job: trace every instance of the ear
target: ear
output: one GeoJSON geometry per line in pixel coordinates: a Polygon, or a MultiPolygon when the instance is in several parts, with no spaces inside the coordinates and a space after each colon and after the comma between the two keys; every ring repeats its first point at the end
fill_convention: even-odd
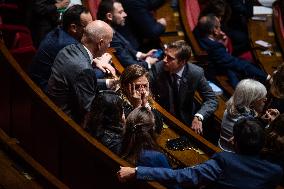
{"type": "Polygon", "coordinates": [[[101,38],[98,43],[98,48],[100,49],[104,42],[103,38],[102,40],[101,38]]]}
{"type": "Polygon", "coordinates": [[[77,31],[77,25],[75,24],[70,24],[69,29],[70,32],[72,33],[76,33],[77,31]]]}
{"type": "Polygon", "coordinates": [[[107,13],[106,16],[107,20],[113,21],[111,20],[113,20],[113,16],[112,13],[107,13]]]}

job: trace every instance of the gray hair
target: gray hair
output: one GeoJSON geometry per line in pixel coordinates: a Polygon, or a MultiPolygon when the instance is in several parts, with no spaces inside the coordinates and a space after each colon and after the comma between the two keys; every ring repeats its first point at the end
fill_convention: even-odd
{"type": "Polygon", "coordinates": [[[266,97],[267,91],[264,85],[261,83],[255,80],[251,79],[245,79],[240,81],[236,87],[234,94],[232,96],[227,103],[227,110],[230,115],[235,116],[239,114],[238,110],[243,109],[243,108],[247,110],[248,110],[251,104],[255,101],[266,97]]]}

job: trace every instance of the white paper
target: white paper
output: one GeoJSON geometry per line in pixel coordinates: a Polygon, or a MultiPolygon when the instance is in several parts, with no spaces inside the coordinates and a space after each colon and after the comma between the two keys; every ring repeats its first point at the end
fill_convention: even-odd
{"type": "Polygon", "coordinates": [[[263,47],[267,47],[266,48],[271,46],[271,44],[265,41],[261,40],[257,40],[256,42],[255,40],[255,43],[263,47]]]}
{"type": "Polygon", "coordinates": [[[254,6],[253,9],[253,14],[256,15],[263,15],[272,14],[273,13],[273,9],[271,8],[266,7],[262,6],[254,6]]]}

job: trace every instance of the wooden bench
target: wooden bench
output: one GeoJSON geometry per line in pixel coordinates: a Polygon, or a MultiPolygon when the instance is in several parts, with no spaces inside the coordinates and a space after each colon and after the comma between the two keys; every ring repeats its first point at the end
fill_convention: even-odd
{"type": "Polygon", "coordinates": [[[1,169],[0,176],[0,188],[10,188],[33,189],[41,189],[45,188],[54,189],[58,188],[59,189],[68,189],[68,187],[60,181],[53,175],[47,171],[44,167],[37,162],[19,146],[16,140],[7,136],[5,132],[0,128],[0,171],[1,169]]]}
{"type": "Polygon", "coordinates": [[[0,109],[1,115],[0,122],[0,126],[9,137],[16,138],[22,148],[51,173],[70,188],[86,189],[92,188],[165,188],[157,182],[139,182],[137,181],[124,184],[119,182],[116,177],[116,171],[118,171],[120,165],[125,166],[130,166],[130,164],[120,158],[87,133],[78,125],[61,111],[34,83],[12,57],[2,41],[0,44],[0,73],[1,75],[0,82],[2,89],[0,95],[0,109]]]}

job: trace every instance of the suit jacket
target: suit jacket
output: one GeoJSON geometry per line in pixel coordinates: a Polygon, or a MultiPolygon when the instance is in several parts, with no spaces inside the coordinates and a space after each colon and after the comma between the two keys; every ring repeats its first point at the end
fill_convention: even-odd
{"type": "Polygon", "coordinates": [[[137,60],[136,55],[138,51],[135,50],[126,38],[123,37],[119,32],[115,31],[114,32],[113,38],[110,45],[116,50],[115,54],[124,67],[126,67],[133,64],[138,64],[145,68],[146,69],[148,69],[148,65],[147,62],[137,60]]]}
{"type": "Polygon", "coordinates": [[[162,3],[157,0],[153,1],[152,3],[153,0],[124,0],[120,1],[122,2],[124,8],[128,15],[128,19],[130,23],[132,29],[141,37],[150,38],[154,38],[158,37],[165,31],[165,27],[156,21],[156,20],[151,11],[158,6],[162,3]]]}
{"type": "Polygon", "coordinates": [[[163,153],[157,151],[151,150],[146,150],[142,151],[137,162],[137,166],[157,167],[171,168],[166,157],[163,153]]]}
{"type": "MultiPolygon", "coordinates": [[[[152,150],[143,150],[140,155],[136,166],[140,166],[155,167],[171,168],[167,159],[166,155],[160,152],[152,150]]],[[[168,189],[179,189],[182,187],[180,187],[176,184],[165,184],[165,187],[166,185],[168,189]]]]}
{"type": "Polygon", "coordinates": [[[210,71],[214,70],[213,71],[210,76],[214,78],[215,75],[220,73],[220,72],[224,74],[224,73],[228,75],[230,82],[233,87],[235,87],[239,81],[239,75],[243,78],[254,78],[264,83],[266,81],[267,75],[266,73],[265,73],[260,69],[253,65],[249,62],[239,58],[233,56],[229,53],[227,51],[224,45],[218,41],[212,40],[207,37],[204,37],[200,39],[199,40],[201,47],[207,51],[209,59],[210,62],[208,67],[210,71]]]}
{"type": "Polygon", "coordinates": [[[227,1],[232,10],[231,12],[231,16],[228,24],[231,27],[238,30],[242,30],[246,32],[247,32],[247,22],[249,18],[253,16],[253,1],[249,0],[229,0],[231,1],[227,1]]]}
{"type": "Polygon", "coordinates": [[[51,74],[50,78],[48,82],[48,94],[61,109],[68,115],[72,118],[79,123],[83,117],[85,113],[89,111],[93,99],[94,99],[97,89],[97,84],[102,88],[106,88],[104,79],[98,79],[98,84],[95,71],[92,67],[90,58],[86,50],[82,44],[78,43],[79,44],[72,44],[62,49],[58,54],[51,69],[51,74]]]}
{"type": "Polygon", "coordinates": [[[218,69],[221,67],[226,68],[233,69],[237,71],[239,71],[237,66],[236,68],[234,65],[239,64],[244,64],[248,63],[247,61],[237,58],[228,53],[225,46],[221,43],[217,41],[209,39],[208,37],[203,37],[205,38],[199,38],[199,40],[201,47],[207,51],[210,63],[212,63],[210,66],[213,64],[215,65],[213,66],[218,66],[217,70],[218,69]]]}
{"type": "Polygon", "coordinates": [[[58,14],[56,6],[55,7],[56,0],[33,0],[32,7],[31,24],[32,22],[31,28],[33,39],[36,46],[38,47],[38,46],[40,42],[44,37],[47,33],[57,26],[58,22],[59,14],[58,14]]]}
{"type": "Polygon", "coordinates": [[[67,46],[71,44],[75,44],[79,43],[77,40],[64,31],[61,27],[57,27],[46,35],[46,36],[40,44],[40,45],[35,55],[32,63],[30,69],[30,73],[31,77],[42,89],[46,90],[49,77],[50,77],[51,71],[51,67],[54,61],[56,56],[60,50],[67,46]]]}
{"type": "Polygon", "coordinates": [[[271,163],[256,156],[248,156],[227,152],[221,152],[213,155],[211,159],[202,164],[197,165],[193,167],[187,167],[183,169],[174,170],[165,168],[160,168],[138,167],[136,174],[137,179],[146,180],[152,180],[173,182],[191,186],[206,185],[211,189],[274,189],[279,183],[283,175],[283,171],[280,165],[271,163]]]}
{"type": "Polygon", "coordinates": [[[150,73],[151,77],[151,86],[156,97],[161,104],[169,111],[176,114],[181,120],[187,124],[191,125],[192,119],[194,114],[197,113],[203,115],[204,119],[208,118],[216,109],[218,104],[217,99],[214,93],[208,83],[204,75],[203,69],[193,64],[189,63],[185,64],[185,66],[180,83],[178,98],[178,102],[179,106],[178,112],[173,112],[173,90],[171,86],[171,79],[169,73],[163,69],[163,62],[161,61],[153,66],[150,73]],[[203,100],[201,107],[198,111],[195,110],[194,101],[194,94],[196,91],[199,92],[203,100]]]}

